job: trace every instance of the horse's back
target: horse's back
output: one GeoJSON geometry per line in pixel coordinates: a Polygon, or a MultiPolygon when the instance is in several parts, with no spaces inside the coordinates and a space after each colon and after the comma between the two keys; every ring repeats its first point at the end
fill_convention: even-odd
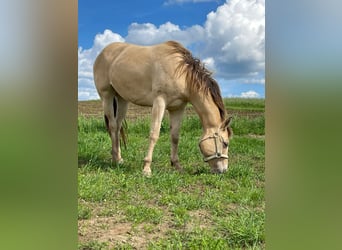
{"type": "Polygon", "coordinates": [[[119,42],[115,42],[110,44],[105,47],[97,57],[94,64],[94,72],[104,70],[109,70],[109,67],[117,67],[122,65],[129,69],[135,66],[146,66],[155,62],[159,62],[163,60],[169,61],[164,57],[170,55],[170,49],[169,42],[154,45],[146,46],[137,45],[126,43],[119,42]]]}
{"type": "Polygon", "coordinates": [[[172,48],[169,43],[165,43],[149,46],[142,46],[124,43],[114,43],[107,46],[101,53],[96,60],[94,67],[94,74],[97,69],[101,75],[106,75],[108,84],[112,86],[116,93],[125,99],[136,104],[150,106],[158,94],[162,93],[166,96],[171,97],[171,99],[178,98],[176,93],[180,93],[179,86],[175,86],[175,70],[177,66],[178,57],[171,54],[172,48]]]}

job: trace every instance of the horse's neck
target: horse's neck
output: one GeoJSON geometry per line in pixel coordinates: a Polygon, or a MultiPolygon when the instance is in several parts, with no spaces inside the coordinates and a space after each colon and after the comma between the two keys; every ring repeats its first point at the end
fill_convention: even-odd
{"type": "Polygon", "coordinates": [[[191,98],[190,102],[193,106],[197,114],[199,115],[201,122],[203,130],[203,133],[216,132],[216,130],[220,127],[221,123],[221,119],[219,111],[216,104],[215,104],[210,96],[206,96],[206,97],[201,96],[196,98],[191,98]]]}

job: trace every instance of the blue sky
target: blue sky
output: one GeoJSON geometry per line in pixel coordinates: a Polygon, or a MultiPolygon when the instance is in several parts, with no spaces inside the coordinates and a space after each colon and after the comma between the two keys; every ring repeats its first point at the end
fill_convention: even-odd
{"type": "Polygon", "coordinates": [[[204,2],[195,4],[191,3],[175,4],[164,4],[168,1],[160,0],[151,0],[147,1],[137,0],[127,0],[123,1],[103,0],[96,1],[90,0],[81,0],[79,3],[78,14],[79,46],[87,48],[91,47],[96,34],[102,32],[106,29],[109,29],[123,36],[127,35],[129,25],[134,22],[141,23],[152,23],[158,26],[169,21],[183,27],[190,26],[196,24],[202,24],[206,21],[206,16],[210,11],[214,11],[218,6],[224,2],[223,0],[204,2]]]}
{"type": "Polygon", "coordinates": [[[265,32],[265,0],[152,0],[146,1],[136,0],[116,1],[104,0],[100,1],[82,0],[79,2],[78,23],[78,42],[79,70],[78,84],[79,100],[98,99],[92,76],[92,65],[97,55],[107,44],[117,41],[122,41],[144,45],[148,45],[170,40],[177,40],[189,49],[206,64],[208,68],[214,72],[214,77],[219,83],[223,96],[258,97],[265,97],[265,54],[264,50],[265,32]]]}

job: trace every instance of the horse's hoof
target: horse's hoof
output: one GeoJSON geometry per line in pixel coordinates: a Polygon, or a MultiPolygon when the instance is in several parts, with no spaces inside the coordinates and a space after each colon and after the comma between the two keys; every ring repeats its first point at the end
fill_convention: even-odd
{"type": "Polygon", "coordinates": [[[183,172],[184,169],[183,168],[180,164],[177,164],[174,166],[177,171],[182,172],[183,172]]]}
{"type": "Polygon", "coordinates": [[[122,158],[121,159],[117,161],[118,160],[111,160],[112,166],[116,167],[122,165],[123,165],[124,161],[122,158]]]}
{"type": "Polygon", "coordinates": [[[150,169],[144,169],[143,171],[143,175],[148,178],[150,178],[152,175],[152,173],[150,169]]]}
{"type": "Polygon", "coordinates": [[[174,162],[171,161],[171,165],[172,165],[174,169],[181,173],[184,172],[183,169],[183,168],[178,161],[174,163],[174,162]]]}
{"type": "Polygon", "coordinates": [[[182,168],[184,167],[179,167],[181,168],[176,168],[177,172],[181,174],[185,173],[184,169],[182,168]]]}

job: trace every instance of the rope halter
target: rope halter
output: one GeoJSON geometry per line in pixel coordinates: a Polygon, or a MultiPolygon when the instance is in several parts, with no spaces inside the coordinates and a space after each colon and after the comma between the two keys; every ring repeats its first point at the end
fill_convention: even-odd
{"type": "Polygon", "coordinates": [[[206,137],[200,140],[199,144],[200,150],[201,148],[200,146],[202,142],[206,140],[212,139],[214,140],[215,148],[215,152],[214,154],[203,158],[204,162],[207,162],[213,159],[217,159],[221,158],[228,159],[228,155],[222,154],[223,147],[222,146],[222,145],[226,145],[228,148],[228,143],[224,141],[223,137],[216,132],[211,136],[206,137]]]}

